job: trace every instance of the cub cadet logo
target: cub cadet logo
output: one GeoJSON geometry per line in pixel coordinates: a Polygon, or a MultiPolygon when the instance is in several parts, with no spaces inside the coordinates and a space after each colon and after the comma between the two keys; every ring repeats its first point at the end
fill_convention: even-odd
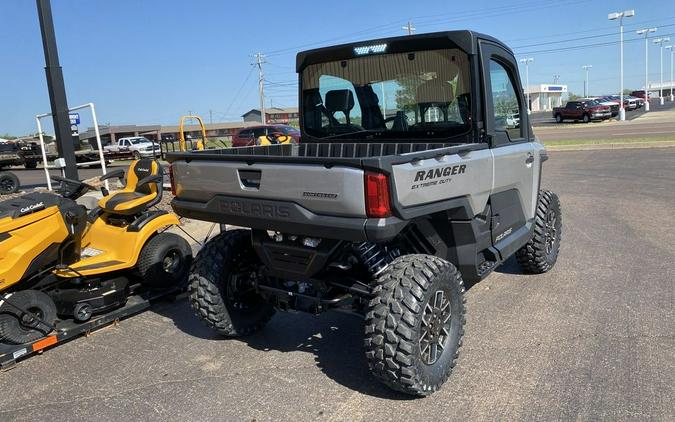
{"type": "Polygon", "coordinates": [[[142,172],[150,172],[150,169],[148,168],[143,168],[139,167],[138,166],[137,171],[142,172]]]}
{"type": "Polygon", "coordinates": [[[43,202],[39,202],[39,203],[29,205],[29,206],[21,208],[20,211],[20,213],[28,213],[44,207],[44,203],[43,202]]]}
{"type": "Polygon", "coordinates": [[[448,176],[463,174],[466,172],[466,165],[462,164],[460,165],[448,166],[429,170],[425,170],[416,172],[414,182],[417,182],[411,186],[411,190],[414,189],[424,188],[438,185],[448,183],[453,179],[448,176]]]}
{"type": "Polygon", "coordinates": [[[288,218],[290,215],[290,208],[286,206],[257,204],[250,204],[234,200],[221,200],[219,203],[219,210],[224,213],[238,215],[253,217],[265,217],[288,218]]]}

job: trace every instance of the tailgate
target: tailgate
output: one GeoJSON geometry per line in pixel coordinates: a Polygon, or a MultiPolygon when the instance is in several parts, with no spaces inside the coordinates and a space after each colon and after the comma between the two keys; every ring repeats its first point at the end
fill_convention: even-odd
{"type": "Polygon", "coordinates": [[[189,161],[175,161],[172,165],[177,200],[206,204],[216,196],[233,197],[252,200],[273,201],[277,200],[296,204],[314,214],[347,217],[365,218],[364,183],[364,171],[356,168],[335,166],[329,167],[317,164],[257,163],[199,160],[189,161]]]}

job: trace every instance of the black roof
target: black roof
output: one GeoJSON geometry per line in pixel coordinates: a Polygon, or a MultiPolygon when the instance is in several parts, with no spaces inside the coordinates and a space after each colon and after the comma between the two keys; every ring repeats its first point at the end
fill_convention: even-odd
{"type": "Polygon", "coordinates": [[[482,39],[498,44],[507,50],[512,51],[505,44],[493,37],[480,33],[468,30],[459,30],[419,34],[367,40],[309,50],[298,53],[296,57],[296,69],[299,73],[306,65],[329,61],[354,58],[354,47],[382,44],[387,44],[387,53],[404,52],[445,48],[458,48],[470,55],[477,55],[477,40],[482,39]]]}

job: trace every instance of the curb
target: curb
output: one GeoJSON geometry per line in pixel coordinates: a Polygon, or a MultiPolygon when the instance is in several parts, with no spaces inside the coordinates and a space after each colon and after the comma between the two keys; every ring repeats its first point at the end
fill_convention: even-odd
{"type": "Polygon", "coordinates": [[[543,144],[548,151],[569,151],[592,150],[604,150],[627,149],[641,149],[664,148],[675,147],[675,141],[664,141],[662,142],[651,142],[629,143],[619,143],[597,144],[586,144],[564,145],[557,146],[555,145],[549,145],[543,144]]]}

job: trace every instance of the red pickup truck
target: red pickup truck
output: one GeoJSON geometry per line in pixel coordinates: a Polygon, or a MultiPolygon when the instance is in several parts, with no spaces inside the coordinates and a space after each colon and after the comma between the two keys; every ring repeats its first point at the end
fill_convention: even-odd
{"type": "Polygon", "coordinates": [[[553,116],[558,124],[566,120],[572,120],[577,121],[581,120],[586,123],[590,122],[592,120],[605,120],[611,118],[611,108],[592,100],[587,100],[583,101],[568,101],[565,107],[555,107],[552,111],[553,116]]]}

